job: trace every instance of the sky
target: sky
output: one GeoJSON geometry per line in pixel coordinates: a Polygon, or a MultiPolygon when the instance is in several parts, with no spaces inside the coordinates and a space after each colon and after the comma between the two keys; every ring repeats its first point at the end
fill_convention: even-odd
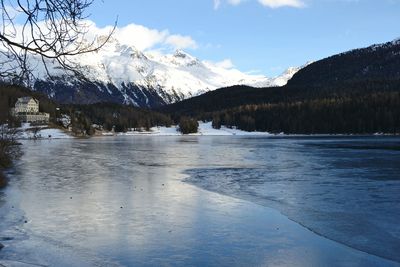
{"type": "Polygon", "coordinates": [[[400,37],[400,0],[144,0],[96,0],[88,10],[90,19],[100,28],[112,25],[118,18],[118,27],[117,34],[142,50],[159,50],[166,54],[176,49],[181,49],[201,59],[216,62],[227,68],[233,67],[245,72],[270,76],[277,76],[290,66],[301,66],[307,62],[321,59],[348,50],[391,41],[400,37]]]}

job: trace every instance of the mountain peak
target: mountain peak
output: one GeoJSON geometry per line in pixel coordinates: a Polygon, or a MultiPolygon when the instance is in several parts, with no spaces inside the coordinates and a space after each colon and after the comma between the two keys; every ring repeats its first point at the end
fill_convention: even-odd
{"type": "MultiPolygon", "coordinates": [[[[132,45],[120,43],[118,40],[112,39],[97,53],[86,54],[74,58],[73,62],[77,67],[81,68],[84,81],[79,80],[72,72],[61,72],[57,62],[49,61],[47,66],[55,82],[48,79],[48,73],[40,60],[32,56],[28,59],[32,64],[38,66],[35,70],[34,75],[36,77],[35,90],[42,91],[58,101],[64,103],[93,103],[97,101],[110,101],[148,107],[175,102],[209,91],[224,87],[236,85],[247,85],[257,87],[266,87],[286,84],[291,75],[287,75],[278,79],[271,79],[262,75],[253,75],[245,73],[233,68],[228,69],[216,64],[204,62],[182,50],[178,50],[171,54],[163,54],[158,51],[143,52],[132,45]],[[87,96],[83,97],[83,92],[87,92],[87,96]]],[[[101,42],[101,35],[98,42],[101,42]]]]}
{"type": "Polygon", "coordinates": [[[172,62],[173,63],[176,65],[181,66],[185,66],[189,67],[193,66],[200,65],[201,61],[195,57],[186,52],[182,50],[178,49],[179,50],[176,50],[172,57],[173,57],[172,62]]]}
{"type": "Polygon", "coordinates": [[[140,51],[134,46],[130,45],[120,45],[118,49],[121,56],[126,56],[130,57],[134,59],[138,59],[147,60],[147,57],[140,51]]]}
{"type": "Polygon", "coordinates": [[[180,49],[177,49],[173,55],[174,57],[179,58],[194,58],[194,57],[184,51],[180,49]]]}

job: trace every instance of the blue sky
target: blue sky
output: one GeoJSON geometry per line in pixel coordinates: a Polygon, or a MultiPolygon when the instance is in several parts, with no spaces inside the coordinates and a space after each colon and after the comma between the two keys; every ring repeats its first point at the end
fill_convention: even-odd
{"type": "Polygon", "coordinates": [[[91,18],[99,28],[112,24],[118,15],[118,27],[123,28],[131,24],[142,27],[142,31],[135,31],[135,36],[130,36],[144,42],[149,41],[150,45],[143,45],[144,49],[153,49],[166,44],[168,38],[169,49],[181,48],[203,60],[232,62],[235,67],[242,71],[261,73],[270,76],[276,76],[290,66],[299,66],[311,60],[316,60],[351,49],[389,41],[400,37],[400,0],[144,0],[96,0],[90,9],[91,18]],[[170,37],[156,43],[146,39],[156,38],[162,33],[170,37]],[[144,30],[149,31],[145,34],[141,34],[144,30]]]}

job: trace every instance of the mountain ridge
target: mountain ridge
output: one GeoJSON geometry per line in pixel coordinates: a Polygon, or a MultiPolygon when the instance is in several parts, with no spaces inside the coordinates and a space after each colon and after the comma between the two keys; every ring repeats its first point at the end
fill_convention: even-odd
{"type": "Polygon", "coordinates": [[[396,80],[400,79],[400,40],[397,39],[392,41],[381,44],[376,44],[363,48],[355,49],[345,52],[337,54],[315,62],[295,73],[288,83],[288,86],[307,87],[315,87],[355,82],[360,82],[368,80],[396,80]]]}
{"type": "Polygon", "coordinates": [[[233,68],[222,67],[215,63],[201,60],[182,50],[177,50],[172,54],[165,54],[155,51],[141,52],[133,46],[122,44],[117,39],[111,39],[101,50],[91,54],[80,55],[71,59],[72,65],[82,74],[83,79],[70,72],[62,70],[54,61],[46,61],[47,70],[41,61],[35,58],[30,58],[31,65],[35,66],[33,73],[35,80],[31,89],[47,94],[51,98],[61,103],[87,104],[101,102],[111,102],[143,107],[156,107],[180,101],[210,91],[223,87],[238,85],[248,85],[256,87],[283,86],[300,68],[290,68],[280,76],[271,78],[261,75],[250,75],[233,68]],[[52,76],[50,80],[48,73],[52,76]]]}
{"type": "Polygon", "coordinates": [[[244,86],[235,86],[214,91],[160,108],[164,112],[169,113],[174,118],[185,116],[195,117],[201,120],[208,121],[212,120],[215,127],[223,125],[250,131],[265,131],[277,133],[281,132],[299,134],[323,134],[344,133],[361,134],[386,133],[398,134],[400,130],[400,42],[390,42],[383,44],[353,50],[326,58],[312,63],[298,71],[284,87],[256,88],[244,86]],[[364,70],[369,67],[367,74],[364,70]]]}

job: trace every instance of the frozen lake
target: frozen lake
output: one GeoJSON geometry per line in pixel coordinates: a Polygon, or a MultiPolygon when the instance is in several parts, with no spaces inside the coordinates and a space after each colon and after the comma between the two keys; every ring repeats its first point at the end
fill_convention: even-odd
{"type": "Polygon", "coordinates": [[[23,146],[24,154],[11,178],[10,186],[0,192],[0,242],[6,246],[0,252],[0,264],[14,266],[18,263],[36,266],[400,266],[400,142],[400,137],[234,137],[202,136],[182,137],[143,136],[125,137],[121,136],[80,140],[60,140],[26,141],[23,146]]]}

